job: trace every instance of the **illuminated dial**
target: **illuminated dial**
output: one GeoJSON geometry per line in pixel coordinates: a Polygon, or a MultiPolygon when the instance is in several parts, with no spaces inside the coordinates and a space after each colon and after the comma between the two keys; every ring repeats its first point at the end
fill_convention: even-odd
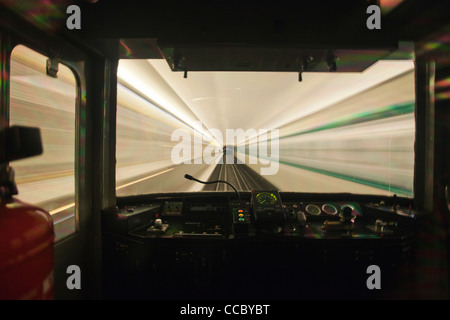
{"type": "Polygon", "coordinates": [[[275,194],[267,192],[262,192],[264,193],[258,193],[260,194],[256,195],[256,199],[258,203],[259,204],[263,206],[267,206],[275,204],[277,202],[277,198],[275,194]]]}
{"type": "Polygon", "coordinates": [[[316,205],[312,204],[310,204],[305,207],[307,208],[305,208],[308,213],[312,215],[319,215],[321,213],[321,209],[316,205]]]}
{"type": "Polygon", "coordinates": [[[333,205],[329,204],[324,204],[322,207],[322,211],[326,213],[327,214],[332,215],[336,215],[338,212],[337,208],[333,205]]]}

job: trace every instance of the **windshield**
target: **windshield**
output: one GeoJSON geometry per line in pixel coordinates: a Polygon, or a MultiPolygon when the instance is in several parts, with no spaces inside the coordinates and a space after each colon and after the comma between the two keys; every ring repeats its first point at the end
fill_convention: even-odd
{"type": "Polygon", "coordinates": [[[190,72],[187,77],[181,72],[173,72],[164,59],[148,60],[121,60],[118,69],[116,194],[120,196],[155,193],[203,191],[234,191],[226,184],[203,184],[183,178],[186,173],[202,181],[224,180],[243,191],[274,188],[280,191],[333,193],[338,192],[413,197],[415,119],[414,64],[412,60],[380,60],[361,73],[317,72],[305,72],[300,83],[296,72],[190,72]]]}

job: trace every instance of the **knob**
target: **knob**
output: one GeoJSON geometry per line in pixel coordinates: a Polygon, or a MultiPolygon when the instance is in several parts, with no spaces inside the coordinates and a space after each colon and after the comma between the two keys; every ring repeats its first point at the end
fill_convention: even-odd
{"type": "Polygon", "coordinates": [[[353,208],[349,206],[344,206],[340,209],[342,210],[340,216],[341,218],[341,222],[346,223],[351,223],[354,218],[353,213],[353,208]]]}
{"type": "Polygon", "coordinates": [[[288,216],[289,216],[290,219],[296,219],[297,217],[297,213],[293,210],[295,209],[291,209],[288,216]]]}
{"type": "Polygon", "coordinates": [[[375,231],[379,232],[383,232],[384,231],[384,227],[385,225],[383,221],[384,220],[378,219],[375,222],[375,231]]]}

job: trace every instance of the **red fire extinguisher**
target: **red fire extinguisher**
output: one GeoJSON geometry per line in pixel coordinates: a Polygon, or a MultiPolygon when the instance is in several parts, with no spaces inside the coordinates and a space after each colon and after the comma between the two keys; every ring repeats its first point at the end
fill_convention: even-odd
{"type": "Polygon", "coordinates": [[[53,249],[54,233],[52,219],[49,213],[38,207],[22,202],[14,197],[18,193],[14,180],[14,170],[8,165],[9,161],[20,159],[42,153],[42,145],[40,141],[40,132],[38,128],[12,127],[0,132],[0,190],[0,300],[15,300],[19,299],[36,300],[53,298],[53,276],[54,262],[53,249]]]}

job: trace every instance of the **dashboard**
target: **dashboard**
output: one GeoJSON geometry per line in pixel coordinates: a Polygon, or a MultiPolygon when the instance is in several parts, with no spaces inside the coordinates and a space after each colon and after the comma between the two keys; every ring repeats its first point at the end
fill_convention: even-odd
{"type": "Polygon", "coordinates": [[[415,224],[422,214],[412,209],[410,199],[385,198],[378,196],[371,197],[351,194],[307,194],[279,192],[275,190],[255,190],[251,192],[241,192],[239,200],[234,193],[210,192],[147,195],[119,198],[117,208],[102,213],[105,291],[110,298],[157,299],[183,299],[188,298],[211,299],[268,299],[355,298],[371,298],[380,292],[366,290],[367,266],[378,265],[383,271],[383,279],[394,284],[399,273],[408,262],[415,247],[415,224]]]}
{"type": "Polygon", "coordinates": [[[410,199],[400,200],[396,198],[371,197],[346,194],[313,195],[290,193],[280,193],[275,190],[253,190],[238,200],[232,194],[204,193],[145,196],[140,198],[133,197],[134,203],[127,203],[127,198],[119,204],[115,215],[109,215],[108,219],[110,230],[120,230],[130,236],[141,238],[160,238],[183,237],[235,239],[244,237],[277,236],[309,238],[337,238],[341,237],[360,238],[377,238],[390,237],[408,232],[419,213],[411,209],[410,199]]]}

